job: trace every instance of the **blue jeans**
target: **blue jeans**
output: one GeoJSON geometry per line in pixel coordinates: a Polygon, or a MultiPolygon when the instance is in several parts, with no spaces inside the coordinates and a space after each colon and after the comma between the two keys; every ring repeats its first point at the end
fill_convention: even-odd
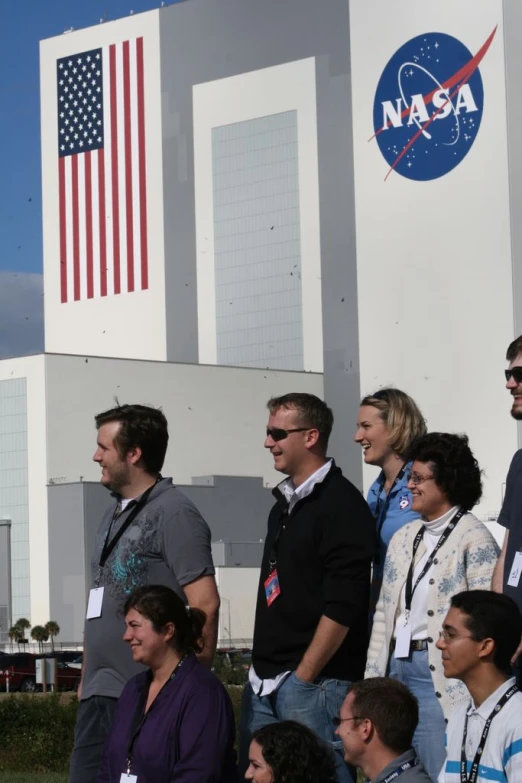
{"type": "Polygon", "coordinates": [[[240,731],[239,774],[241,781],[248,766],[248,753],[252,733],[266,725],[284,720],[294,720],[308,727],[333,748],[339,783],[354,783],[355,779],[354,769],[345,763],[342,743],[334,733],[333,718],[339,715],[341,706],[349,690],[351,683],[347,681],[325,678],[318,678],[312,683],[304,682],[292,672],[277,690],[267,696],[256,696],[248,682],[244,689],[242,703],[240,731]]]}
{"type": "Polygon", "coordinates": [[[413,651],[408,658],[397,659],[392,655],[389,666],[389,676],[403,682],[416,697],[419,705],[419,722],[413,738],[413,745],[430,778],[436,781],[446,758],[445,745],[445,736],[446,724],[439,700],[435,694],[435,690],[430,670],[427,651],[413,651]]]}

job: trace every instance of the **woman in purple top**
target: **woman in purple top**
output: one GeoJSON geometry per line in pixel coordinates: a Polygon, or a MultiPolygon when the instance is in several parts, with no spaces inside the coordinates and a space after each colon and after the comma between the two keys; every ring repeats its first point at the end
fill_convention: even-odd
{"type": "Polygon", "coordinates": [[[234,744],[235,735],[233,710],[228,694],[219,680],[194,655],[202,650],[201,635],[206,615],[198,609],[187,609],[177,594],[165,586],[144,586],[133,592],[124,606],[126,629],[123,639],[130,644],[133,660],[149,667],[148,671],[138,674],[127,683],[118,702],[113,724],[106,743],[97,783],[184,783],[237,783],[234,744]]]}

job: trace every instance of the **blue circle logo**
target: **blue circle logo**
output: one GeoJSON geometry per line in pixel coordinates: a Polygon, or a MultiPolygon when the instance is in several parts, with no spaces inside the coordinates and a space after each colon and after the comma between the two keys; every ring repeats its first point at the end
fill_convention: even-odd
{"type": "Polygon", "coordinates": [[[463,43],[448,34],[431,32],[412,38],[395,53],[384,68],[376,90],[373,113],[374,139],[389,167],[385,180],[394,171],[409,179],[420,181],[432,180],[445,175],[457,166],[470,151],[479,131],[483,112],[484,98],[482,78],[478,67],[492,42],[496,32],[497,27],[474,56],[463,43]]]}

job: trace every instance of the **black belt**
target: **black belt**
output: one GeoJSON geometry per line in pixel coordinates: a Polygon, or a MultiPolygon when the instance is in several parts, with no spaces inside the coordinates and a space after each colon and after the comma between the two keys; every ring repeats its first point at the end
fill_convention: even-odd
{"type": "MultiPolygon", "coordinates": [[[[420,640],[412,640],[410,643],[410,653],[414,651],[424,651],[428,650],[428,639],[422,639],[420,640]]],[[[393,652],[395,648],[397,640],[393,639],[391,645],[391,651],[393,652]]]]}

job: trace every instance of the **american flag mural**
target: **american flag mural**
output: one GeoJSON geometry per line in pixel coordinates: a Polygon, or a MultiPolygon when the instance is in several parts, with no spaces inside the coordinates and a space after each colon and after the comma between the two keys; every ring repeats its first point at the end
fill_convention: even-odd
{"type": "Polygon", "coordinates": [[[143,37],[57,59],[60,255],[61,303],[126,293],[148,288],[147,229],[143,37]]]}

